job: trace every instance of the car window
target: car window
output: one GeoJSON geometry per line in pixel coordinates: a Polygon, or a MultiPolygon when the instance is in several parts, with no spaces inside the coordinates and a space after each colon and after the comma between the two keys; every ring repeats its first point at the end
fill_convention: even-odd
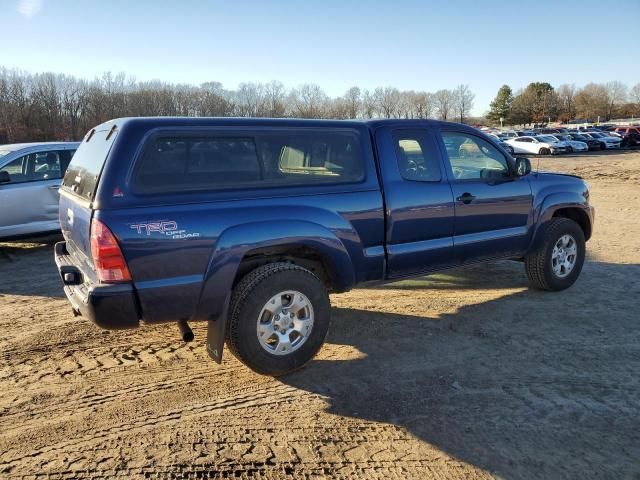
{"type": "Polygon", "coordinates": [[[257,188],[283,184],[300,185],[323,182],[338,183],[357,181],[363,178],[363,167],[361,162],[358,136],[350,132],[290,132],[284,131],[271,134],[262,133],[250,136],[166,136],[155,137],[145,146],[144,153],[137,163],[134,172],[134,182],[137,189],[143,192],[220,189],[251,187],[257,188]]]}
{"type": "Polygon", "coordinates": [[[12,161],[0,169],[0,171],[6,171],[10,177],[10,183],[19,183],[50,180],[61,179],[64,171],[63,162],[64,152],[54,151],[46,151],[28,154],[20,157],[12,161]]]}
{"type": "Polygon", "coordinates": [[[459,132],[443,132],[442,135],[454,176],[457,180],[488,180],[506,177],[509,171],[508,162],[504,155],[488,142],[483,139],[470,134],[459,132]]]}
{"type": "Polygon", "coordinates": [[[34,180],[55,179],[60,179],[62,176],[62,163],[59,152],[54,151],[50,151],[46,152],[42,152],[34,154],[34,165],[33,178],[34,180]]]}
{"type": "Polygon", "coordinates": [[[394,141],[399,172],[404,179],[414,181],[436,182],[441,180],[441,173],[438,158],[434,151],[435,147],[430,140],[426,132],[420,131],[394,131],[394,141]]]}

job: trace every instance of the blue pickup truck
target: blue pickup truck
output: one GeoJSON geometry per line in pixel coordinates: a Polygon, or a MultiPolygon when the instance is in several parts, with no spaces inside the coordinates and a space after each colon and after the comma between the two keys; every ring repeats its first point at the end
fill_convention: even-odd
{"type": "Polygon", "coordinates": [[[533,172],[528,158],[513,157],[490,138],[466,125],[422,120],[325,121],[277,119],[133,118],[109,121],[87,132],[68,169],[60,191],[60,222],[65,240],[55,246],[55,258],[72,310],[106,329],[130,328],[161,322],[177,322],[185,341],[193,338],[188,321],[208,321],[207,349],[211,357],[220,362],[224,344],[247,366],[263,374],[280,375],[301,367],[315,355],[323,343],[330,321],[329,292],[345,292],[357,286],[392,281],[481,261],[512,259],[522,261],[532,286],[553,292],[572,286],[581,271],[594,219],[587,184],[576,176],[533,172]]]}

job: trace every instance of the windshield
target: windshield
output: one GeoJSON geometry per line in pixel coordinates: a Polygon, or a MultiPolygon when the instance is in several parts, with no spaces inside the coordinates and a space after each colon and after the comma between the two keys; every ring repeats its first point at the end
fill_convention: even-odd
{"type": "Polygon", "coordinates": [[[571,137],[572,138],[575,140],[588,140],[588,138],[583,135],[579,134],[572,134],[571,137]]]}
{"type": "Polygon", "coordinates": [[[604,137],[604,135],[598,132],[589,132],[590,135],[596,138],[600,138],[604,137]]]}
{"type": "Polygon", "coordinates": [[[550,143],[554,143],[558,141],[555,137],[548,135],[541,135],[536,137],[539,141],[550,143]]]}

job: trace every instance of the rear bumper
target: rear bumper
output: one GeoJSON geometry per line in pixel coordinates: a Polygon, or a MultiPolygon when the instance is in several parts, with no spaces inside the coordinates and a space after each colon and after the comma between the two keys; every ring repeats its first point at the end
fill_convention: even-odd
{"type": "Polygon", "coordinates": [[[64,286],[64,292],[72,306],[74,313],[87,318],[100,327],[108,330],[133,328],[138,327],[140,323],[136,295],[132,285],[128,283],[107,285],[103,284],[93,284],[85,278],[82,272],[73,262],[66,248],[66,242],[58,242],[55,246],[55,262],[64,286]]]}

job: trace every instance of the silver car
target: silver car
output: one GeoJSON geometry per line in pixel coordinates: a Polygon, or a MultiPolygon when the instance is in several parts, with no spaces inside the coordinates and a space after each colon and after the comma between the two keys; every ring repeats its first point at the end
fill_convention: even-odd
{"type": "Polygon", "coordinates": [[[65,171],[79,143],[73,142],[60,142],[56,143],[32,143],[0,145],[0,238],[15,237],[51,232],[59,230],[58,211],[58,189],[65,171]]]}

